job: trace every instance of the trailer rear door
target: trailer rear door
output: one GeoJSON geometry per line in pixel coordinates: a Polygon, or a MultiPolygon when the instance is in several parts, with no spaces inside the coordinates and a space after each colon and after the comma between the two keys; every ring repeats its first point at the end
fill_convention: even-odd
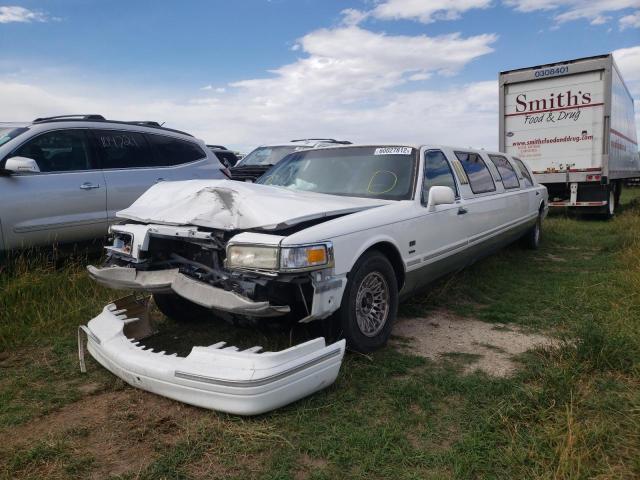
{"type": "Polygon", "coordinates": [[[505,85],[504,111],[505,141],[506,152],[527,161],[535,173],[552,172],[562,172],[568,169],[585,171],[598,170],[602,167],[605,91],[604,70],[547,78],[505,85]]]}

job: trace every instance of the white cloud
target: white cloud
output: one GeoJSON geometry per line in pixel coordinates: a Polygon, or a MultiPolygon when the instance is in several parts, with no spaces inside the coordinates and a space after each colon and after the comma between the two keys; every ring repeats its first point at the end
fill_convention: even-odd
{"type": "Polygon", "coordinates": [[[629,88],[634,96],[640,97],[640,45],[637,46],[615,50],[613,53],[616,63],[620,69],[622,75],[629,88]]]}
{"type": "Polygon", "coordinates": [[[504,0],[504,3],[508,6],[514,7],[517,11],[525,12],[542,11],[553,11],[554,15],[554,20],[559,24],[571,21],[580,20],[586,20],[595,25],[605,24],[612,18],[607,13],[617,12],[629,8],[640,7],[640,0],[504,0]]]}
{"type": "Polygon", "coordinates": [[[135,91],[121,94],[115,100],[97,93],[85,96],[73,95],[73,85],[67,91],[55,90],[48,86],[37,86],[0,80],[0,102],[3,106],[2,120],[12,121],[29,120],[42,116],[93,111],[114,119],[140,118],[166,122],[166,126],[185,130],[209,142],[222,143],[246,151],[259,144],[312,136],[323,136],[348,139],[355,142],[414,142],[497,148],[497,83],[492,81],[453,86],[443,90],[424,90],[402,93],[390,93],[376,105],[358,106],[330,104],[323,106],[322,98],[295,107],[279,105],[275,102],[255,101],[240,94],[224,100],[206,98],[183,101],[172,99],[146,100],[135,91]]]}
{"type": "Polygon", "coordinates": [[[343,24],[347,26],[353,26],[359,24],[369,16],[369,12],[359,10],[350,8],[351,9],[346,9],[341,12],[343,16],[343,24]]]}
{"type": "MultiPolygon", "coordinates": [[[[454,75],[475,59],[492,52],[496,36],[487,34],[464,37],[458,33],[432,37],[424,35],[390,35],[371,31],[359,26],[358,14],[345,14],[345,22],[334,28],[313,31],[295,42],[300,58],[274,70],[264,77],[240,80],[226,86],[206,85],[192,98],[184,98],[184,90],[160,94],[142,86],[130,89],[104,81],[83,81],[82,86],[69,80],[63,88],[60,82],[76,76],[60,71],[41,80],[26,80],[27,74],[0,78],[1,121],[30,120],[39,116],[84,112],[96,112],[115,119],[139,118],[166,122],[167,126],[186,130],[211,143],[222,143],[245,151],[261,143],[316,136],[342,138],[357,142],[396,142],[436,143],[496,148],[498,125],[498,88],[495,80],[471,83],[457,82],[454,75]],[[446,88],[438,89],[420,82],[448,75],[446,88]],[[94,85],[96,90],[89,92],[86,85],[94,85]]],[[[636,96],[640,94],[640,46],[615,51],[616,59],[629,86],[636,96]]],[[[567,1],[549,1],[520,0],[518,9],[566,8],[567,1]]],[[[446,11],[435,9],[423,19],[446,18],[446,11]]],[[[458,7],[460,13],[462,2],[454,2],[458,7]]]]}
{"type": "Polygon", "coordinates": [[[423,23],[432,23],[439,20],[454,20],[460,18],[461,14],[469,10],[487,8],[491,5],[491,0],[385,0],[377,4],[371,11],[362,11],[354,9],[343,10],[345,25],[357,25],[369,16],[384,20],[397,20],[402,19],[419,21],[423,23]]]}
{"type": "Polygon", "coordinates": [[[640,138],[640,45],[632,47],[615,50],[613,53],[616,63],[620,70],[621,74],[635,101],[635,118],[638,138],[640,138]]]}
{"type": "MultiPolygon", "coordinates": [[[[271,72],[269,76],[238,81],[226,86],[205,85],[194,98],[184,98],[184,92],[160,95],[142,87],[133,90],[91,82],[97,89],[89,94],[85,81],[82,88],[70,82],[63,87],[54,78],[38,81],[26,81],[27,75],[0,78],[0,102],[3,120],[30,120],[39,116],[95,111],[114,119],[140,118],[167,122],[167,126],[186,130],[210,142],[227,144],[244,150],[261,143],[314,136],[345,138],[353,141],[458,143],[495,148],[497,129],[497,87],[495,81],[467,84],[455,83],[454,75],[474,60],[493,51],[492,46],[497,37],[491,34],[464,37],[458,33],[432,37],[424,35],[388,35],[367,30],[356,25],[313,31],[298,40],[300,58],[271,72]],[[447,75],[447,88],[406,91],[417,87],[416,81],[447,75]],[[226,95],[211,96],[213,92],[226,95]],[[81,97],[76,92],[87,92],[81,97]]],[[[72,78],[61,72],[58,78],[72,78]]]]}
{"type": "Polygon", "coordinates": [[[30,10],[26,8],[18,6],[0,6],[0,23],[21,23],[42,22],[46,22],[50,20],[47,14],[39,11],[30,10]]]}
{"type": "Polygon", "coordinates": [[[624,30],[628,28],[640,28],[640,10],[628,15],[624,16],[619,19],[620,30],[624,30]]]}
{"type": "Polygon", "coordinates": [[[455,73],[472,60],[493,51],[490,45],[498,38],[491,33],[464,38],[458,33],[436,37],[420,36],[393,36],[372,32],[356,26],[322,29],[310,33],[298,41],[302,49],[308,56],[272,71],[274,77],[234,82],[232,86],[244,89],[246,94],[256,99],[279,104],[297,104],[302,100],[307,101],[310,96],[322,99],[323,105],[333,99],[343,103],[357,101],[406,82],[408,76],[418,73],[435,73],[446,74],[455,73]]]}

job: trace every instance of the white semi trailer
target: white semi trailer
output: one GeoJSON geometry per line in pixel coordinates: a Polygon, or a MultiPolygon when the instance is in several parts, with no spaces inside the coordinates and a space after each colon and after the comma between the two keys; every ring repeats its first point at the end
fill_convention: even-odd
{"type": "Polygon", "coordinates": [[[500,106],[499,134],[500,150],[528,161],[538,182],[545,185],[549,192],[549,206],[575,208],[586,213],[595,213],[610,217],[614,214],[624,180],[640,176],[640,168],[633,99],[611,54],[603,55],[501,72],[499,76],[500,106]]]}

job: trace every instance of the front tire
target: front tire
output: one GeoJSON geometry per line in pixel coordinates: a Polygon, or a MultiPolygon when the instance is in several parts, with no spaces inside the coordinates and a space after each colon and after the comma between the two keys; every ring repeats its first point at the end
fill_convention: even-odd
{"type": "Polygon", "coordinates": [[[214,318],[213,311],[192,302],[174,293],[153,294],[154,302],[161,313],[175,321],[182,322],[189,322],[206,320],[210,320],[214,318]]]}
{"type": "Polygon", "coordinates": [[[397,314],[398,302],[398,290],[397,281],[394,270],[387,257],[377,251],[371,251],[362,256],[356,263],[349,277],[340,308],[337,312],[335,317],[339,330],[351,349],[365,353],[381,348],[386,344],[391,334],[392,326],[397,314]]]}

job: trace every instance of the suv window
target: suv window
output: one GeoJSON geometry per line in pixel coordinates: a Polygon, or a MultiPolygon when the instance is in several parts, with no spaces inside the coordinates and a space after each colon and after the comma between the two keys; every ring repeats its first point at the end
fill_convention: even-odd
{"type": "Polygon", "coordinates": [[[502,156],[493,155],[489,155],[489,157],[497,169],[505,189],[510,189],[519,187],[519,183],[517,175],[514,168],[506,158],[502,156]]]}
{"type": "Polygon", "coordinates": [[[436,150],[432,150],[425,153],[424,166],[424,175],[422,191],[422,203],[427,203],[429,191],[432,186],[446,186],[451,188],[458,197],[458,194],[456,185],[451,168],[443,152],[436,150]]]}
{"type": "Polygon", "coordinates": [[[137,167],[147,167],[156,166],[152,155],[144,136],[140,133],[128,131],[106,130],[93,130],[96,140],[97,148],[101,155],[103,169],[121,169],[137,167]]]}
{"type": "Polygon", "coordinates": [[[231,167],[235,166],[238,161],[237,157],[234,153],[230,151],[218,150],[212,150],[217,159],[227,167],[231,167]]]}
{"type": "Polygon", "coordinates": [[[182,164],[192,162],[206,157],[206,153],[195,143],[174,138],[162,135],[146,134],[159,166],[169,166],[182,164]]]}
{"type": "Polygon", "coordinates": [[[92,168],[90,158],[90,143],[85,129],[54,131],[42,134],[28,141],[17,149],[11,156],[21,156],[35,160],[41,172],[53,172],[87,170],[92,168]]]}
{"type": "Polygon", "coordinates": [[[532,178],[528,170],[524,164],[521,160],[515,157],[512,157],[513,159],[516,163],[523,177],[524,181],[525,187],[529,187],[533,186],[534,183],[532,178]]]}
{"type": "Polygon", "coordinates": [[[468,178],[471,189],[474,194],[486,193],[488,192],[495,191],[496,189],[493,179],[485,163],[479,154],[466,152],[455,152],[456,157],[458,158],[468,178]]]}

